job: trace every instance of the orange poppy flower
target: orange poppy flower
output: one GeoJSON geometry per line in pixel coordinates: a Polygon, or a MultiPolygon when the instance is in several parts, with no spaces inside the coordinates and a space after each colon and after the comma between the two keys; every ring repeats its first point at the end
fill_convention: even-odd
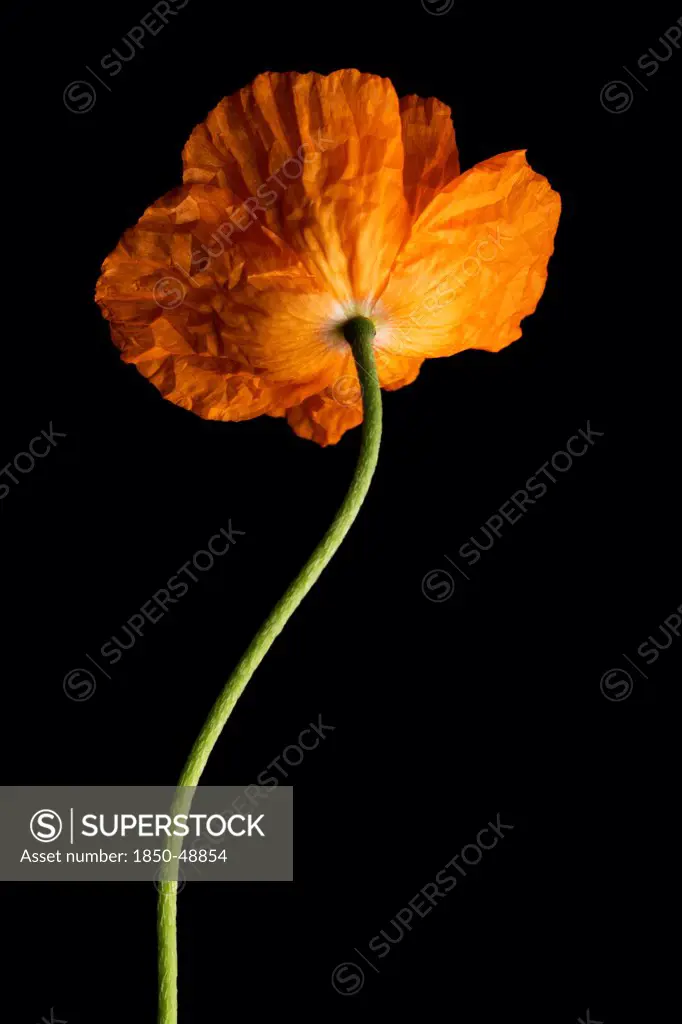
{"type": "Polygon", "coordinates": [[[414,381],[424,360],[475,348],[498,351],[519,337],[521,319],[534,311],[543,290],[560,211],[560,196],[526,162],[524,150],[500,154],[461,174],[449,107],[434,99],[398,98],[389,80],[350,69],[330,74],[267,73],[221,103],[192,134],[183,152],[184,184],[151,205],[105,261],[95,294],[124,360],[133,364],[171,401],[208,419],[230,421],[262,415],[285,416],[296,432],[325,446],[362,421],[362,401],[353,354],[343,335],[343,324],[357,314],[371,319],[376,328],[374,348],[380,385],[391,391],[414,381]]]}

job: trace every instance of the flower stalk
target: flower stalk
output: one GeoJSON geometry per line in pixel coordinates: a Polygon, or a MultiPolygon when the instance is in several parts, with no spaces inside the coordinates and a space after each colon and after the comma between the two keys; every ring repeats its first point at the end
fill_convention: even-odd
{"type": "MultiPolygon", "coordinates": [[[[361,447],[354,475],[347,493],[330,526],[315,550],[257,632],[214,704],[192,748],[178,783],[178,799],[187,802],[187,796],[198,784],[209,757],[236,703],[269,649],[303,599],[311,589],[340,546],[356,517],[367,494],[377,464],[382,428],[382,403],[373,347],[375,328],[371,320],[358,316],[344,324],[344,335],[352,350],[363,396],[363,418],[361,447]]],[[[159,1007],[158,1024],[178,1024],[177,887],[177,859],[172,869],[164,874],[159,886],[157,925],[159,952],[159,1007]]]]}

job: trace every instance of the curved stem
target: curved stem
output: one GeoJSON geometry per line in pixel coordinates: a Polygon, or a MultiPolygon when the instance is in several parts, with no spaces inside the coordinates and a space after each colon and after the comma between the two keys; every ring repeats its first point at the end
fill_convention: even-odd
{"type": "MultiPolygon", "coordinates": [[[[344,333],[351,345],[363,391],[363,421],[361,449],[353,478],[347,493],[329,528],[313,553],[258,631],[213,706],[191,751],[179,781],[178,787],[197,787],[208,759],[237,701],[270,647],[300,603],[313,586],[338,549],[356,517],[367,493],[376,467],[381,437],[382,413],[381,393],[376,371],[373,348],[374,327],[371,321],[357,317],[347,323],[344,333]]],[[[165,881],[160,884],[157,923],[159,951],[159,1024],[177,1024],[177,976],[178,966],[176,933],[177,911],[177,881],[165,881]]]]}

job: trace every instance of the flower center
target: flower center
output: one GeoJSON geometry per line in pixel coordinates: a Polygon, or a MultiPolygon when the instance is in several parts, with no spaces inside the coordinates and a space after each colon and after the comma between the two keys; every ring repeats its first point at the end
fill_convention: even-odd
{"type": "Polygon", "coordinates": [[[373,321],[363,316],[354,316],[342,325],[342,330],[344,337],[353,349],[362,341],[366,339],[370,340],[374,339],[376,332],[376,328],[373,321]]]}

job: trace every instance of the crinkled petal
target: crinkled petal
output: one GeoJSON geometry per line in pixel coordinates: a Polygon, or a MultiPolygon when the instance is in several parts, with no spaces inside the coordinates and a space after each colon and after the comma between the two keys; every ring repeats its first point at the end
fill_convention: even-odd
{"type": "Polygon", "coordinates": [[[168,399],[209,419],[244,419],[267,412],[277,415],[334,381],[345,359],[345,343],[336,338],[329,344],[320,329],[333,304],[292,253],[254,225],[250,247],[222,244],[218,226],[226,222],[231,205],[230,193],[213,185],[191,185],[173,191],[149,208],[135,227],[129,230],[105,263],[95,293],[124,360],[135,364],[168,399]]]}
{"type": "Polygon", "coordinates": [[[383,344],[391,351],[416,358],[446,356],[472,347],[498,352],[521,335],[521,320],[534,311],[543,292],[560,212],[560,198],[544,177],[531,170],[523,150],[501,155],[481,163],[445,186],[421,213],[394,267],[391,279],[378,304],[386,321],[383,344]]]}
{"type": "Polygon", "coordinates": [[[450,108],[435,98],[425,99],[413,95],[400,99],[400,107],[404,153],[404,189],[412,220],[416,219],[441,189],[460,174],[458,153],[450,108]]]}
{"type": "Polygon", "coordinates": [[[314,441],[323,446],[337,443],[346,431],[360,424],[363,418],[361,398],[357,397],[360,393],[351,382],[348,386],[342,378],[335,388],[328,389],[307,399],[287,412],[288,423],[299,436],[314,441]]]}
{"type": "Polygon", "coordinates": [[[341,70],[329,75],[267,72],[233,96],[225,98],[194,131],[183,153],[185,182],[216,183],[238,197],[249,214],[259,219],[294,251],[311,274],[319,278],[338,301],[350,307],[360,299],[370,303],[385,286],[392,265],[409,227],[407,206],[403,188],[403,150],[399,102],[390,80],[352,70],[341,70]]]}

